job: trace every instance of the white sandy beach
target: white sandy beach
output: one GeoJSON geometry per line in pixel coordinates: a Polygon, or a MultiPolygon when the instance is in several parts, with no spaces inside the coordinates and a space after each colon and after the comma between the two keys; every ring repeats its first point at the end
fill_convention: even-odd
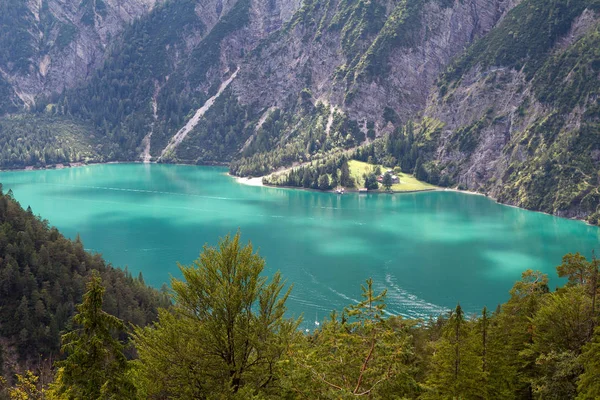
{"type": "Polygon", "coordinates": [[[263,186],[263,182],[262,181],[263,177],[256,177],[252,178],[242,177],[236,177],[236,181],[239,183],[251,186],[263,186]]]}

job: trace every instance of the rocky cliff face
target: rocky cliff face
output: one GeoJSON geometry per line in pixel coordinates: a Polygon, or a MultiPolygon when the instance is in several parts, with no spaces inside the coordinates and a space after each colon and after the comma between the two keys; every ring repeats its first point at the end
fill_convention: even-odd
{"type": "MultiPolygon", "coordinates": [[[[269,153],[273,147],[289,153],[291,146],[302,147],[301,154],[286,156],[287,164],[313,159],[325,150],[354,147],[390,132],[410,120],[420,119],[426,107],[428,99],[437,88],[435,82],[440,73],[473,42],[487,34],[518,2],[502,0],[486,1],[480,0],[458,1],[425,0],[399,1],[365,1],[332,0],[325,2],[306,2],[286,26],[259,46],[242,64],[238,78],[231,85],[239,103],[261,110],[280,109],[286,122],[277,134],[280,139],[273,145],[253,150],[245,143],[243,155],[251,163],[256,163],[257,153],[269,153]],[[335,139],[329,141],[330,131],[324,127],[305,123],[306,107],[298,107],[298,101],[301,97],[315,105],[323,103],[330,107],[330,115],[335,110],[355,122],[362,135],[351,133],[353,140],[335,139]],[[307,137],[299,142],[296,131],[299,124],[305,130],[316,129],[318,138],[307,137]],[[335,143],[323,147],[324,141],[335,143]]],[[[266,163],[274,169],[281,166],[278,161],[270,160],[266,163]]],[[[348,135],[348,128],[338,134],[348,135]]]]}
{"type": "MultiPolygon", "coordinates": [[[[479,58],[457,76],[445,80],[449,89],[435,92],[429,99],[425,117],[439,122],[443,126],[439,131],[434,150],[426,154],[433,167],[461,187],[486,193],[503,202],[568,217],[585,218],[596,223],[600,210],[600,127],[598,113],[600,62],[596,49],[600,38],[600,20],[598,12],[584,5],[567,20],[563,21],[565,28],[548,46],[548,50],[534,62],[521,60],[509,61],[505,60],[491,64],[479,58]]],[[[510,51],[502,44],[498,50],[510,51]]],[[[514,12],[522,12],[524,6],[514,12]]]]}
{"type": "Polygon", "coordinates": [[[12,30],[13,36],[0,35],[0,112],[11,112],[36,103],[35,112],[84,120],[96,126],[105,159],[200,163],[231,163],[232,172],[243,175],[265,174],[282,167],[329,157],[333,153],[360,148],[431,181],[490,194],[501,201],[533,209],[594,220],[600,215],[598,113],[600,59],[599,6],[598,0],[332,0],[133,0],[124,4],[117,0],[84,0],[72,3],[62,0],[18,1],[18,7],[0,9],[0,33],[12,30]],[[411,134],[394,150],[388,137],[405,135],[409,124],[411,134]]]}
{"type": "MultiPolygon", "coordinates": [[[[255,103],[266,108],[273,106],[284,108],[305,88],[311,91],[315,100],[321,100],[343,109],[353,118],[359,120],[375,120],[379,131],[384,128],[383,110],[387,107],[392,108],[404,120],[413,118],[424,109],[431,88],[440,72],[475,39],[487,33],[510,7],[511,2],[500,0],[490,1],[476,0],[448,3],[436,1],[412,2],[400,1],[381,5],[380,22],[365,20],[378,17],[365,14],[354,18],[343,15],[347,2],[331,0],[325,4],[314,5],[313,9],[301,11],[299,16],[275,38],[263,46],[243,64],[239,77],[233,85],[241,103],[255,103]],[[367,25],[352,36],[353,24],[376,24],[370,33],[367,25]],[[382,74],[369,75],[371,69],[375,69],[382,74]],[[403,38],[393,37],[399,33],[403,38]]],[[[358,6],[350,12],[356,14],[361,13],[358,6]]]]}
{"type": "Polygon", "coordinates": [[[84,0],[80,1],[60,0],[16,0],[10,18],[2,18],[0,29],[14,32],[18,30],[21,34],[8,55],[2,59],[1,68],[2,78],[11,85],[16,95],[27,106],[33,105],[37,96],[43,94],[59,93],[65,88],[71,87],[86,80],[104,61],[107,47],[123,30],[127,24],[149,12],[159,0],[132,0],[128,1],[110,0],[84,0]]]}

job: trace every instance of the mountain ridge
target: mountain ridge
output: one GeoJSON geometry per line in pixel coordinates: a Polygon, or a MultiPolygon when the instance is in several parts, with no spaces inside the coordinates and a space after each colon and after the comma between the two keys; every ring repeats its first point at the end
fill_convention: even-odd
{"type": "MultiPolygon", "coordinates": [[[[327,159],[330,154],[361,146],[380,163],[385,156],[412,174],[419,166],[422,177],[432,183],[486,193],[504,203],[597,223],[599,213],[598,66],[597,38],[599,2],[595,0],[512,1],[508,0],[329,0],[325,2],[288,0],[178,0],[157,3],[139,15],[108,48],[104,64],[87,80],[66,90],[36,97],[30,118],[53,113],[94,126],[100,160],[138,160],[203,164],[230,163],[232,174],[257,176],[303,162],[327,159]],[[176,147],[164,155],[164,150],[177,132],[239,67],[239,72],[176,147]],[[408,141],[407,125],[415,122],[414,138],[408,141]],[[396,150],[386,143],[398,143],[396,150]]],[[[1,107],[9,115],[24,105],[18,98],[5,99],[1,107]]],[[[16,86],[0,81],[0,91],[9,91],[16,86]]]]}

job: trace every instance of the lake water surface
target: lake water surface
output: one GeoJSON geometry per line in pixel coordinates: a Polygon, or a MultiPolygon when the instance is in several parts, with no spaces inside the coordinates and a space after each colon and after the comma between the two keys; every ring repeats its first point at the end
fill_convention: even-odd
{"type": "Polygon", "coordinates": [[[251,240],[267,261],[266,275],[278,269],[294,288],[288,306],[292,314],[304,313],[305,320],[322,319],[333,309],[340,309],[360,298],[360,285],[371,276],[378,289],[388,288],[388,309],[390,313],[418,317],[439,313],[459,303],[470,312],[476,312],[485,305],[493,309],[508,298],[508,291],[526,268],[537,269],[550,274],[552,286],[561,284],[554,271],[564,253],[579,251],[590,257],[592,249],[600,250],[600,229],[582,223],[500,205],[484,197],[451,192],[400,194],[339,195],[297,190],[254,187],[239,184],[221,168],[171,165],[109,164],[59,170],[0,172],[0,179],[6,192],[10,187],[23,207],[31,206],[35,214],[39,214],[72,239],[79,233],[87,249],[102,253],[107,260],[120,267],[127,266],[135,274],[142,270],[146,283],[159,287],[172,276],[180,277],[176,262],[191,264],[205,243],[216,244],[219,237],[241,230],[243,241],[251,240]]]}

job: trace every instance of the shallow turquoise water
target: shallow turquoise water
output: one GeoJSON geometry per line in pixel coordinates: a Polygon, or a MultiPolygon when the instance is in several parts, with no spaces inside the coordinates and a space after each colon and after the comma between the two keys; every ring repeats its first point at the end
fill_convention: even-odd
{"type": "Polygon", "coordinates": [[[240,228],[245,241],[250,239],[267,261],[267,274],[279,269],[294,287],[288,307],[293,314],[304,313],[306,320],[322,319],[334,308],[338,309],[360,298],[360,283],[372,276],[377,288],[388,288],[388,312],[410,316],[437,314],[459,302],[472,313],[486,305],[491,309],[508,298],[508,291],[526,268],[538,269],[550,274],[552,285],[560,284],[554,272],[564,253],[578,251],[590,256],[592,249],[600,250],[600,229],[582,223],[500,205],[483,197],[450,192],[391,195],[330,194],[295,190],[254,187],[238,184],[221,168],[167,165],[114,164],[48,171],[1,172],[0,179],[6,192],[12,187],[16,199],[47,219],[70,238],[79,232],[87,248],[102,253],[113,265],[126,266],[135,274],[141,270],[147,283],[158,287],[172,276],[180,276],[176,261],[188,264],[197,257],[204,243],[215,244],[219,237],[240,228]]]}

